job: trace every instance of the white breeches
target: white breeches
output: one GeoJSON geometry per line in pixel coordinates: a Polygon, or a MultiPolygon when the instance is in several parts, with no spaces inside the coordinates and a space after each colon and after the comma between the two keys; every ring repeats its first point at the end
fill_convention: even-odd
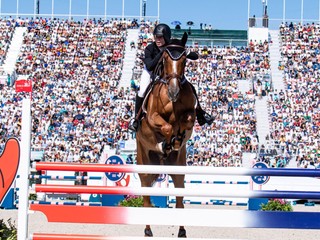
{"type": "Polygon", "coordinates": [[[139,97],[143,98],[145,96],[145,92],[151,80],[150,72],[145,68],[144,67],[141,77],[140,84],[140,88],[138,94],[139,97]]]}

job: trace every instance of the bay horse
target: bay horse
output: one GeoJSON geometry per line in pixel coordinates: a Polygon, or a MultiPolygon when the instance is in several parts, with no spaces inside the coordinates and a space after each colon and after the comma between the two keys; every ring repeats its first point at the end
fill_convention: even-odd
{"type": "MultiPolygon", "coordinates": [[[[196,116],[195,108],[197,103],[196,97],[189,82],[185,79],[184,74],[187,59],[195,60],[199,57],[196,53],[192,52],[187,55],[185,47],[188,36],[185,32],[182,39],[172,39],[163,52],[158,64],[161,71],[143,105],[145,116],[141,121],[136,137],[137,145],[137,164],[144,165],[173,165],[186,166],[186,143],[191,137],[196,116]]],[[[141,183],[141,187],[151,187],[156,180],[158,176],[157,174],[139,174],[141,183]]],[[[184,188],[184,175],[180,175],[170,174],[175,188],[184,188]]],[[[143,196],[143,207],[152,207],[150,196],[143,196]]],[[[184,208],[183,197],[176,197],[176,208],[184,208]]],[[[183,225],[179,227],[178,237],[186,237],[186,231],[183,225]]],[[[152,237],[153,235],[150,225],[146,225],[145,231],[145,236],[152,237]]]]}

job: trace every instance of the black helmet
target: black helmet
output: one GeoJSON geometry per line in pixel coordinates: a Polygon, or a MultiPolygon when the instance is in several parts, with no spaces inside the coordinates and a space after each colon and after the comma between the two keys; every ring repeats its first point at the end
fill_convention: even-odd
{"type": "Polygon", "coordinates": [[[166,44],[168,44],[171,38],[171,30],[169,26],[165,24],[161,23],[156,26],[154,30],[153,35],[158,36],[163,36],[164,39],[166,44]]]}

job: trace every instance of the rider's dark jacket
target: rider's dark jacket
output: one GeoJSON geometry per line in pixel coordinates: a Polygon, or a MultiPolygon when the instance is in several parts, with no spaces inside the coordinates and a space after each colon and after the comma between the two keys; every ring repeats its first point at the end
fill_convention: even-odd
{"type": "Polygon", "coordinates": [[[162,52],[158,47],[155,42],[151,42],[145,49],[145,57],[143,61],[148,71],[153,71],[155,68],[162,54],[162,52]]]}

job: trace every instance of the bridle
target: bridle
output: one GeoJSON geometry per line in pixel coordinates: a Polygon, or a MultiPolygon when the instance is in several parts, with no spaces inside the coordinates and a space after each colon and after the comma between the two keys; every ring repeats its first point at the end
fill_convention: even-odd
{"type": "MultiPolygon", "coordinates": [[[[167,45],[156,67],[156,69],[155,73],[159,73],[156,75],[160,76],[162,75],[163,67],[165,63],[165,57],[164,59],[165,53],[174,61],[177,61],[181,59],[184,56],[186,56],[186,52],[185,47],[180,45],[174,44],[169,44],[171,45],[167,45]],[[184,50],[177,56],[173,56],[171,51],[170,48],[179,48],[184,50]]],[[[181,74],[181,75],[175,72],[171,73],[164,73],[164,74],[160,79],[161,82],[167,85],[168,85],[171,79],[175,78],[179,80],[179,82],[181,85],[185,83],[186,79],[185,79],[183,74],[181,74]]]]}

